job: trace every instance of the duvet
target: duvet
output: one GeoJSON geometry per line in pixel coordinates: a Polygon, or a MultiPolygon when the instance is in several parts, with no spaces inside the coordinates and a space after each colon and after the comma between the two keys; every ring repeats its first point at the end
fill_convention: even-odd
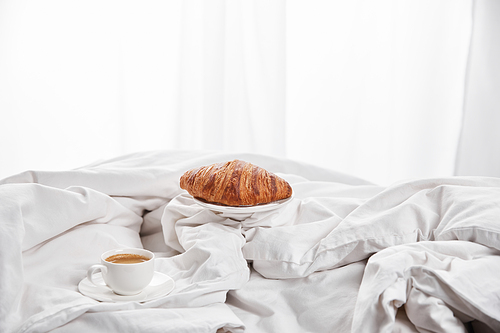
{"type": "Polygon", "coordinates": [[[226,154],[201,151],[155,151],[131,154],[66,171],[28,171],[0,180],[0,332],[487,332],[500,332],[500,178],[460,177],[409,180],[382,187],[351,176],[294,161],[252,154],[226,154]],[[214,211],[198,204],[179,185],[179,178],[187,169],[236,158],[245,160],[279,175],[293,185],[294,199],[273,210],[238,214],[214,211]],[[150,300],[100,301],[82,294],[78,287],[90,266],[98,262],[100,254],[109,249],[140,246],[156,253],[155,270],[172,278],[176,284],[168,294],[150,300]]]}

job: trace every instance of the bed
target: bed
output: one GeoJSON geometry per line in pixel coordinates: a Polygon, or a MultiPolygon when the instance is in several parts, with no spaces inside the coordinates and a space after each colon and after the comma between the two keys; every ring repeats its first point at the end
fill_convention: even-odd
{"type": "Polygon", "coordinates": [[[403,181],[387,186],[379,186],[349,175],[291,160],[255,154],[234,154],[203,151],[154,151],[136,153],[93,163],[77,169],[64,171],[26,171],[0,181],[0,332],[364,332],[500,332],[500,179],[480,177],[457,177],[403,181]],[[179,186],[179,178],[188,169],[236,158],[250,162],[277,174],[292,184],[293,198],[276,209],[252,212],[214,211],[198,203],[179,186]],[[148,300],[100,301],[83,294],[79,288],[90,265],[98,262],[102,251],[124,247],[142,247],[156,253],[155,269],[175,282],[168,294],[148,300]]]}

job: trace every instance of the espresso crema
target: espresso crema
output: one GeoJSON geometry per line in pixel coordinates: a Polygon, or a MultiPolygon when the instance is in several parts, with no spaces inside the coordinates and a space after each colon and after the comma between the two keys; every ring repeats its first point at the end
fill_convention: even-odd
{"type": "Polygon", "coordinates": [[[150,260],[150,258],[141,255],[124,253],[125,254],[117,254],[110,256],[109,257],[105,259],[105,261],[118,264],[132,264],[144,262],[150,260]]]}

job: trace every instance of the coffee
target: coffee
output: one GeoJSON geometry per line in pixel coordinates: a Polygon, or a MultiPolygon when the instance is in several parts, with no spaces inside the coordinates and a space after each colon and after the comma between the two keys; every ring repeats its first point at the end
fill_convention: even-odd
{"type": "Polygon", "coordinates": [[[150,258],[137,254],[117,254],[110,256],[105,259],[108,262],[118,264],[132,264],[144,262],[150,260],[150,258]]]}

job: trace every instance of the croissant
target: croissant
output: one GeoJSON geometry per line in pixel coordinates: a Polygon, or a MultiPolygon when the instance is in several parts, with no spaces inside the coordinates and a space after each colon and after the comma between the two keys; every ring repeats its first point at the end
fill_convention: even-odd
{"type": "Polygon", "coordinates": [[[218,163],[193,169],[185,172],[180,179],[180,187],[186,190],[194,197],[210,203],[232,206],[250,206],[264,204],[283,199],[288,198],[292,195],[292,189],[288,182],[274,174],[250,163],[238,160],[233,161],[218,163]]]}

